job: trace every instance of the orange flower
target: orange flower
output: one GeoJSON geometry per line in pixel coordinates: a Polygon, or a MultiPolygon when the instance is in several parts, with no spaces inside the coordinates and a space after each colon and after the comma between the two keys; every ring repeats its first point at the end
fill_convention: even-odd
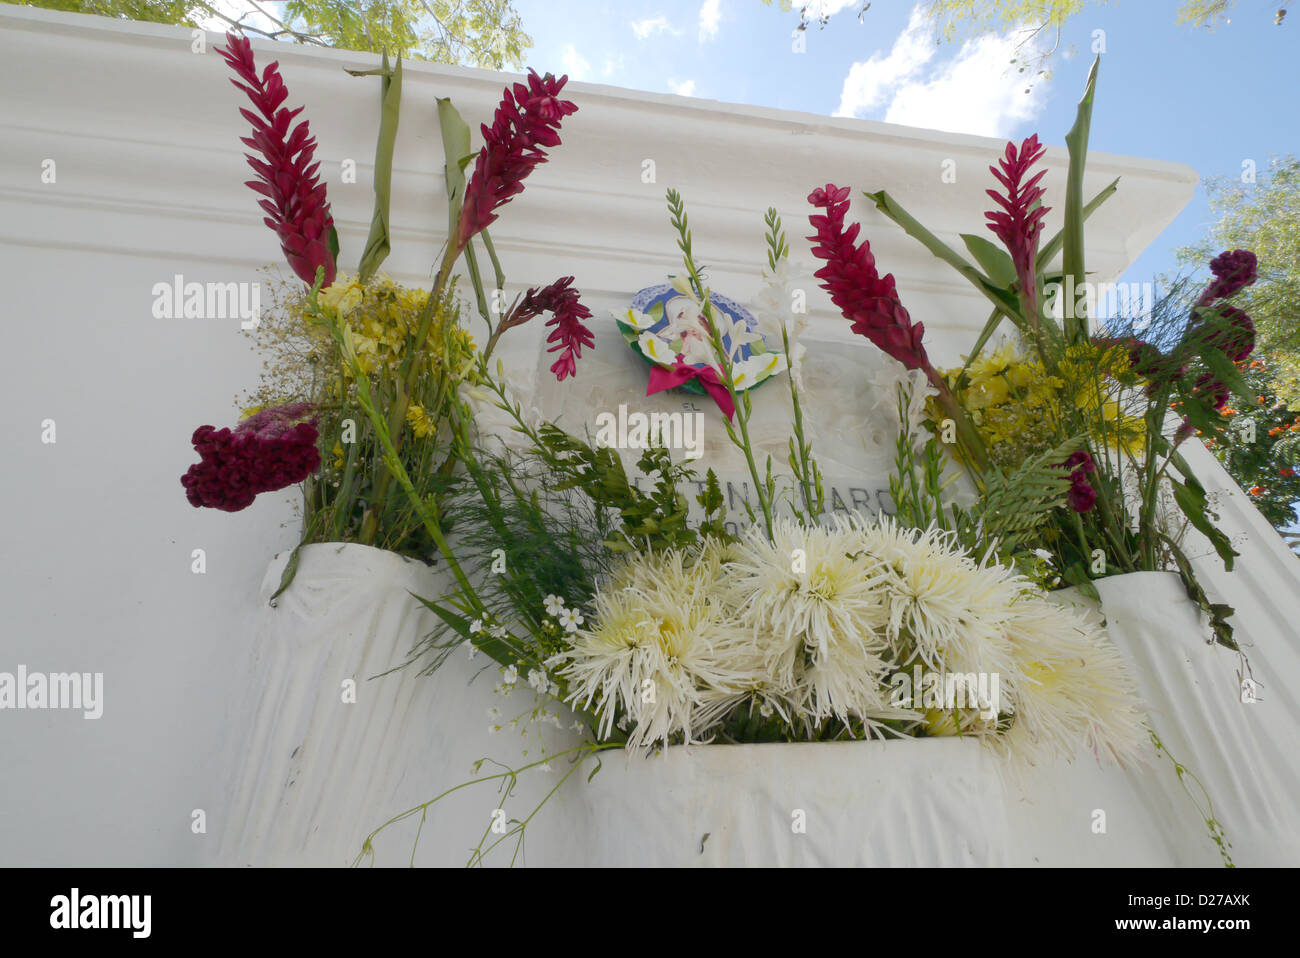
{"type": "Polygon", "coordinates": [[[1259,486],[1254,486],[1249,490],[1249,494],[1253,496],[1258,496],[1264,493],[1265,489],[1259,486]]]}
{"type": "Polygon", "coordinates": [[[1234,408],[1230,407],[1225,407],[1221,410],[1221,414],[1226,417],[1229,417],[1233,415],[1237,414],[1237,412],[1234,408]]]}
{"type": "Polygon", "coordinates": [[[1294,474],[1294,470],[1289,467],[1285,467],[1279,470],[1279,476],[1286,478],[1291,478],[1294,474]]]}
{"type": "Polygon", "coordinates": [[[1262,405],[1266,404],[1267,401],[1265,396],[1261,395],[1258,398],[1258,403],[1262,405]]]}
{"type": "Polygon", "coordinates": [[[1278,435],[1283,431],[1283,427],[1275,427],[1270,429],[1268,433],[1269,437],[1274,437],[1278,435]]]}

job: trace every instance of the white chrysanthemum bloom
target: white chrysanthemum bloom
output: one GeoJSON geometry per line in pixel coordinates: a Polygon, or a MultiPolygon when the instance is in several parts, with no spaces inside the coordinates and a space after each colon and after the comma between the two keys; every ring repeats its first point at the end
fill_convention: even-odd
{"type": "Polygon", "coordinates": [[[667,742],[680,732],[687,743],[696,741],[744,695],[763,681],[762,656],[749,631],[742,627],[716,595],[716,584],[708,568],[693,564],[685,552],[636,555],[624,562],[607,588],[598,591],[592,602],[594,614],[589,628],[579,629],[572,637],[572,648],[555,659],[570,684],[569,703],[597,710],[602,738],[609,734],[620,711],[633,724],[628,747],[641,748],[667,742]]]}
{"type": "Polygon", "coordinates": [[[784,516],[774,521],[772,542],[755,526],[735,545],[726,586],[729,601],[750,624],[766,656],[771,688],[817,718],[860,716],[886,708],[882,679],[889,666],[882,656],[887,651],[888,595],[883,585],[889,573],[873,556],[853,555],[852,532],[845,526],[806,529],[784,516]]]}
{"type": "Polygon", "coordinates": [[[1111,760],[1122,767],[1146,760],[1151,754],[1145,713],[1138,696],[1136,683],[1127,664],[1098,621],[1085,611],[1058,604],[1045,597],[1026,596],[1017,604],[1007,630],[1020,671],[1011,690],[1014,712],[1012,728],[996,739],[1015,760],[1032,765],[1043,759],[1074,758],[1081,746],[1092,752],[1098,761],[1111,760]]]}
{"type": "Polygon", "coordinates": [[[846,521],[856,531],[858,547],[881,561],[890,569],[888,634],[898,655],[905,661],[916,655],[929,669],[994,674],[1012,671],[1014,661],[1004,627],[1027,582],[1011,568],[989,562],[978,563],[961,548],[952,534],[934,528],[923,531],[904,529],[885,516],[875,523],[868,523],[855,516],[846,521]]]}

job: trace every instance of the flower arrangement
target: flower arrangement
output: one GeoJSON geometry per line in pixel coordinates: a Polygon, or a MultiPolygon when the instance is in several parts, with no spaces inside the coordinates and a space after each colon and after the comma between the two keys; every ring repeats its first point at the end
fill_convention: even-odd
{"type": "MultiPolygon", "coordinates": [[[[987,191],[997,205],[985,216],[1002,249],[975,234],[962,234],[969,259],[931,233],[884,191],[866,194],[880,211],[964,277],[992,303],[993,311],[962,369],[939,371],[928,365],[921,336],[901,305],[891,277],[876,278],[869,248],[823,241],[816,254],[829,260],[824,272],[834,300],[857,330],[908,365],[924,370],[936,393],[929,401],[929,428],[942,442],[948,459],[962,463],[985,499],[992,497],[1046,449],[1063,453],[1057,463],[1069,486],[1026,507],[1018,540],[1003,543],[1003,557],[1024,563],[1032,551],[1050,552],[1066,581],[1095,596],[1092,579],[1125,572],[1175,570],[1210,620],[1219,643],[1235,649],[1227,606],[1212,602],[1197,580],[1181,542],[1188,526],[1206,536],[1230,571],[1236,552],[1214,524],[1204,489],[1177,448],[1195,432],[1210,440],[1227,428],[1222,411],[1231,395],[1245,389],[1238,367],[1254,346],[1253,324],[1246,314],[1230,305],[1229,297],[1255,280],[1255,256],[1247,250],[1227,251],[1210,263],[1215,279],[1194,298],[1183,288],[1156,305],[1156,327],[1165,333],[1159,342],[1139,338],[1135,330],[1089,330],[1089,315],[1096,296],[1084,268],[1083,222],[1117,189],[1117,180],[1085,204],[1081,189],[1099,60],[1094,64],[1070,134],[1064,230],[1042,243],[1045,169],[1033,170],[1045,152],[1035,136],[1008,146],[998,164],[989,168],[998,186],[987,191]],[[876,297],[866,304],[849,300],[838,289],[854,269],[874,282],[876,297]],[[1002,323],[1011,325],[1014,341],[985,352],[1002,323]]],[[[843,228],[839,212],[809,216],[820,238],[843,228]]],[[[844,201],[845,191],[829,185],[808,196],[813,208],[844,201]]]]}
{"type": "MultiPolygon", "coordinates": [[[[1091,752],[1123,766],[1152,756],[1134,680],[1093,614],[1051,598],[1047,587],[1068,583],[1089,592],[1092,575],[1176,566],[1229,644],[1225,610],[1201,592],[1161,510],[1163,489],[1230,563],[1231,549],[1208,521],[1204,493],[1176,449],[1194,429],[1214,429],[1251,342],[1250,320],[1225,301],[1254,276],[1248,252],[1216,259],[1214,283],[1192,302],[1181,334],[1170,342],[1095,335],[1071,312],[1058,323],[1045,306],[1052,282],[1083,282],[1082,221],[1111,191],[1084,205],[1080,192],[1096,65],[1073,132],[1065,231],[1043,243],[1041,144],[1032,136],[990,168],[999,185],[988,224],[1006,251],[977,236],[964,237],[975,264],[936,239],[883,192],[868,194],[882,211],[974,283],[995,310],[963,369],[936,369],[891,273],[883,276],[859,225],[848,221],[849,189],[828,183],[809,194],[812,255],[825,263],[815,274],[853,330],[900,365],[894,520],[827,519],[821,470],[803,429],[801,319],[789,309],[789,247],[778,211],[767,210],[765,287],[757,332],[722,308],[696,258],[684,199],[671,188],[665,198],[683,269],[671,282],[700,336],[701,356],[659,364],[657,389],[697,381],[716,401],[728,439],[744,458],[757,502],[747,531],[728,533],[720,483],[651,443],[630,472],[619,453],[525,414],[493,352],[503,333],[545,315],[554,377],[567,381],[596,341],[572,275],[529,289],[503,310],[488,309],[482,254],[498,290],[506,284],[488,229],[559,140],[559,128],[578,106],[560,98],[566,79],[535,73],[506,89],[477,154],[469,152],[469,128],[446,99],[439,102],[449,206],[447,242],[430,290],[410,290],[382,277],[401,66],[380,68],[383,107],[373,230],[355,274],[344,274],[306,120],[297,123],[275,63],[258,75],[250,45],[232,36],[224,55],[252,103],[254,189],[301,287],[286,293],[263,338],[278,360],[256,397],[260,411],[232,431],[201,427],[193,438],[203,460],[182,481],[194,505],[241,510],[260,492],[305,483],[304,541],[355,541],[439,561],[454,580],[451,593],[419,599],[444,626],[427,640],[434,669],[460,646],[495,661],[504,691],[527,681],[540,700],[533,717],[573,710],[585,736],[578,758],[612,747],[644,752],[693,743],[798,742],[969,736],[1025,765],[1091,752]],[[749,379],[785,369],[792,414],[786,475],[755,455],[749,379]],[[482,402],[508,416],[525,449],[504,449],[477,427],[482,402]],[[963,508],[945,490],[959,467],[969,472],[979,496],[963,508]],[[1013,324],[1019,341],[984,351],[1001,321],[1013,324]],[[481,349],[464,326],[474,307],[488,328],[481,349]],[[452,273],[463,262],[475,304],[462,301],[452,273]]],[[[657,316],[629,315],[627,325],[639,341],[657,316]]]]}

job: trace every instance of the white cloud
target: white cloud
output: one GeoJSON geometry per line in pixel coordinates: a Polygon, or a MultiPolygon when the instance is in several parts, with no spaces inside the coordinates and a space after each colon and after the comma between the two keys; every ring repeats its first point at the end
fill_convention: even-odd
{"type": "Polygon", "coordinates": [[[1037,119],[1045,105],[1047,84],[1040,79],[1027,94],[1024,79],[1008,67],[1020,41],[1014,32],[1008,36],[985,35],[964,43],[952,57],[936,61],[935,32],[925,21],[919,5],[914,8],[908,25],[885,57],[878,55],[853,65],[845,79],[837,116],[865,116],[875,114],[884,105],[884,121],[954,132],[1007,138],[1019,124],[1037,119]]]}
{"type": "Polygon", "coordinates": [[[603,64],[601,72],[602,76],[607,78],[623,70],[625,63],[624,58],[621,54],[616,57],[610,57],[606,58],[603,64]]]}
{"type": "Polygon", "coordinates": [[[590,64],[576,50],[571,43],[566,48],[561,58],[561,63],[565,72],[572,80],[583,80],[590,74],[590,64]]]}
{"type": "Polygon", "coordinates": [[[701,43],[717,38],[721,16],[721,0],[704,0],[699,12],[699,39],[701,43]]]}
{"type": "Polygon", "coordinates": [[[680,36],[681,31],[673,26],[665,16],[658,15],[654,17],[631,22],[631,27],[638,40],[643,40],[656,34],[665,32],[680,36]]]}
{"type": "Polygon", "coordinates": [[[919,6],[913,9],[908,25],[896,40],[887,56],[874,55],[866,61],[853,63],[843,85],[840,106],[835,115],[844,116],[858,116],[880,105],[884,98],[906,81],[916,76],[932,58],[935,52],[934,36],[919,6]]]}
{"type": "Polygon", "coordinates": [[[680,82],[672,80],[667,81],[669,86],[675,94],[682,96],[694,96],[695,84],[695,80],[692,79],[680,82]]]}
{"type": "Polygon", "coordinates": [[[831,17],[849,6],[859,2],[859,0],[807,0],[805,14],[810,20],[825,17],[831,17]]]}

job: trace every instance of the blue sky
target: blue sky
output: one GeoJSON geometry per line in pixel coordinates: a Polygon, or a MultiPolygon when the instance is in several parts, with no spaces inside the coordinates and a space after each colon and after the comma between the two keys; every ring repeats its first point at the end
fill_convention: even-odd
{"type": "MultiPolygon", "coordinates": [[[[913,13],[914,0],[875,0],[859,21],[860,0],[819,0],[834,12],[826,28],[809,28],[803,55],[792,51],[792,33],[799,15],[753,0],[514,0],[533,45],[528,63],[579,80],[827,115],[850,115],[936,129],[1020,139],[1036,131],[1046,144],[1063,144],[1092,56],[1093,30],[1105,30],[1105,46],[1090,147],[1101,151],[1185,162],[1205,178],[1218,175],[1239,176],[1248,158],[1264,171],[1272,155],[1300,154],[1300,18],[1274,26],[1275,0],[1241,0],[1230,21],[1211,30],[1176,26],[1177,0],[1119,0],[1091,6],[1067,24],[1051,63],[1053,77],[1035,82],[1029,95],[1022,80],[1006,69],[1015,41],[997,37],[940,44],[913,13]]],[[[1143,281],[1176,268],[1175,248],[1199,239],[1212,221],[1202,186],[1196,199],[1129,270],[1126,280],[1143,281]]]]}

